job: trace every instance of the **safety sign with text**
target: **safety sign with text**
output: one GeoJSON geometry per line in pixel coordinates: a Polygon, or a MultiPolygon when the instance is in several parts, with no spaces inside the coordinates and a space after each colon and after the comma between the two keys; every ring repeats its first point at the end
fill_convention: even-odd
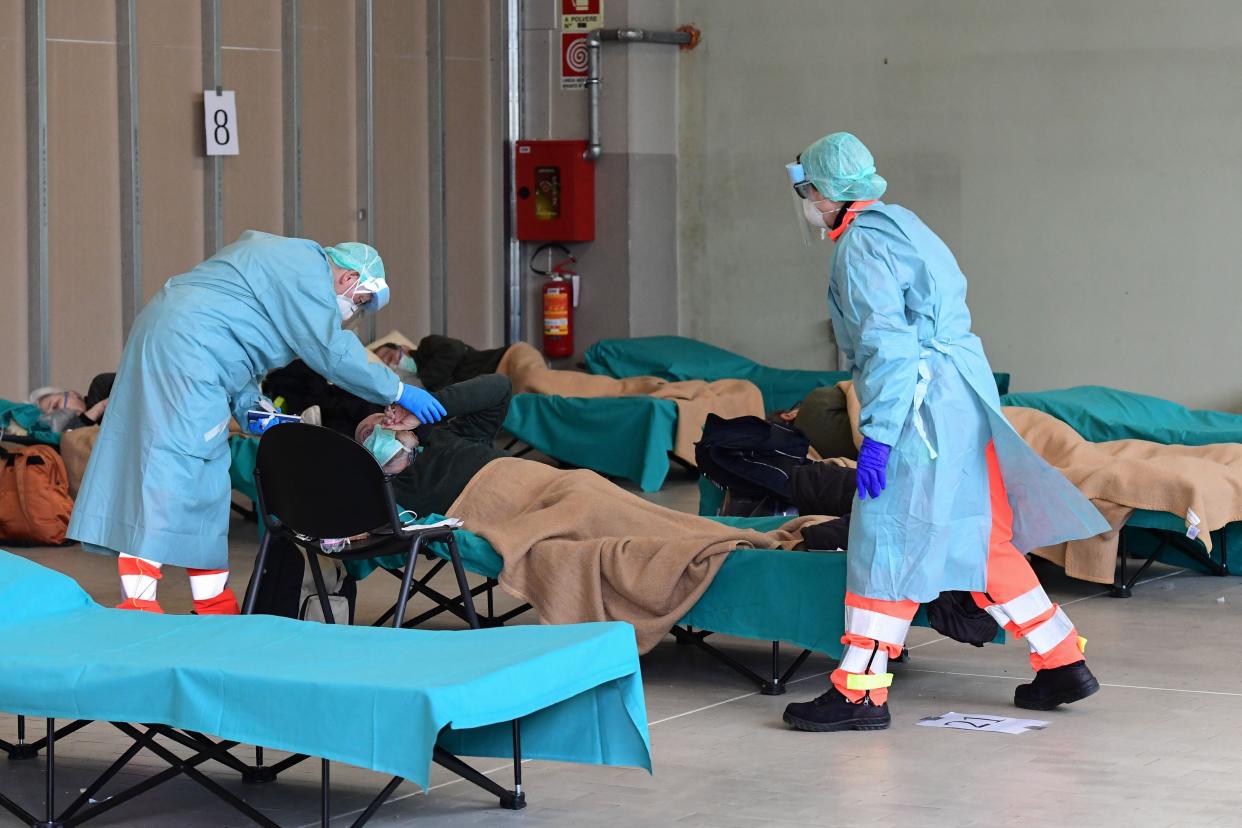
{"type": "Polygon", "coordinates": [[[603,27],[603,0],[561,0],[561,28],[564,33],[577,32],[586,32],[603,27]]]}

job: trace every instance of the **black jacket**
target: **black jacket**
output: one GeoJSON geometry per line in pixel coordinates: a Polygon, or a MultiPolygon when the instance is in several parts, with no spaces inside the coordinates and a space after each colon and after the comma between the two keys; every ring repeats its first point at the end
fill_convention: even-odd
{"type": "Polygon", "coordinates": [[[412,355],[418,367],[418,377],[427,391],[436,391],[455,383],[462,382],[482,375],[494,373],[508,347],[478,350],[460,340],[440,335],[430,335],[422,338],[412,355]]]}

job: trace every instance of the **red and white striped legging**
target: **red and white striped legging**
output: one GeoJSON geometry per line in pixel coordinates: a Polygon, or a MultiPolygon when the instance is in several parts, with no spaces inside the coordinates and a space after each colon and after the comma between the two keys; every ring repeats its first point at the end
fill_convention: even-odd
{"type": "MultiPolygon", "coordinates": [[[[1085,639],[1080,638],[1064,610],[1051,602],[1023,554],[1012,544],[1013,517],[994,446],[989,444],[987,451],[992,519],[987,567],[986,592],[972,594],[974,601],[1010,633],[1027,641],[1030,651],[1030,663],[1035,670],[1050,669],[1083,660],[1085,639]]],[[[837,669],[830,676],[835,687],[851,701],[860,702],[867,693],[876,704],[885,703],[893,675],[887,671],[888,660],[901,654],[908,629],[919,606],[918,602],[869,599],[847,591],[845,601],[846,633],[841,642],[847,646],[837,669]]]]}
{"type": "MultiPolygon", "coordinates": [[[[164,612],[157,601],[157,585],[162,576],[160,563],[121,553],[118,559],[118,570],[120,577],[123,602],[116,608],[139,610],[158,613],[164,612]]],[[[195,612],[200,615],[217,614],[239,614],[239,608],[235,595],[227,584],[230,571],[187,568],[195,612]]]]}

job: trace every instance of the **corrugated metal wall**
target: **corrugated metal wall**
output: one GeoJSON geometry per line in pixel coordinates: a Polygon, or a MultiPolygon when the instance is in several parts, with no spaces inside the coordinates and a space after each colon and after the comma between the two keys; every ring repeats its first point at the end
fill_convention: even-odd
{"type": "Polygon", "coordinates": [[[124,342],[124,321],[168,279],[203,259],[215,183],[203,154],[202,99],[205,60],[219,59],[221,86],[236,91],[240,155],[221,159],[220,213],[224,244],[249,227],[279,233],[295,226],[287,189],[299,166],[286,163],[286,152],[299,151],[300,234],[327,243],[372,235],[389,270],[394,300],[375,323],[380,332],[397,327],[413,338],[440,330],[486,347],[503,341],[501,290],[503,170],[492,26],[501,24],[484,0],[12,0],[0,0],[0,107],[12,117],[0,119],[0,287],[0,398],[20,398],[45,379],[82,389],[94,373],[114,369],[124,342]],[[368,86],[359,81],[371,42],[373,214],[363,214],[368,156],[359,118],[368,86]],[[432,209],[441,204],[445,285],[432,286],[432,209]],[[42,127],[37,104],[40,83],[46,95],[46,196],[41,192],[39,155],[27,146],[42,127]],[[138,154],[137,176],[123,164],[123,126],[132,123],[138,154]],[[46,197],[47,262],[28,254],[40,228],[40,199],[46,197]],[[219,14],[218,54],[204,55],[203,23],[219,14]],[[123,195],[137,196],[138,234],[126,226],[123,195]],[[297,108],[288,107],[290,55],[301,85],[297,108]],[[44,14],[46,61],[40,73],[38,57],[38,16],[44,14]],[[122,254],[126,239],[136,240],[137,280],[122,254]],[[134,96],[123,73],[128,54],[138,69],[134,96]],[[444,129],[444,154],[431,153],[436,129],[444,129]],[[46,313],[38,301],[46,269],[46,313]],[[127,13],[132,12],[133,47],[127,40],[127,13]],[[127,286],[135,288],[132,308],[126,308],[127,286]],[[372,38],[364,37],[369,14],[372,38]]]}

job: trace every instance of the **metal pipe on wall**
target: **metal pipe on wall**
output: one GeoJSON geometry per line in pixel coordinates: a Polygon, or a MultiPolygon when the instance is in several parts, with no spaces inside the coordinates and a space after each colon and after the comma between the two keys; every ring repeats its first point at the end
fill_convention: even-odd
{"type": "Polygon", "coordinates": [[[283,172],[283,226],[285,236],[301,237],[302,233],[302,116],[302,81],[300,39],[300,0],[282,0],[281,11],[282,39],[282,102],[283,172]]]}
{"type": "Polygon", "coordinates": [[[47,109],[46,0],[26,0],[24,12],[25,32],[27,224],[28,278],[28,378],[31,387],[47,385],[49,374],[48,204],[47,109]]]}
{"type": "Polygon", "coordinates": [[[126,339],[142,303],[141,230],[141,176],[139,146],[139,98],[135,0],[116,0],[119,147],[120,151],[120,213],[122,280],[122,342],[126,339]]]}
{"type": "MultiPolygon", "coordinates": [[[[223,169],[220,156],[206,156],[204,168],[206,179],[204,189],[204,258],[210,258],[223,244],[223,207],[222,203],[223,187],[223,169]]],[[[204,89],[220,89],[222,82],[220,20],[220,0],[201,0],[202,24],[202,81],[204,89]]]]}
{"type": "Polygon", "coordinates": [[[591,32],[587,38],[588,60],[588,76],[586,82],[588,94],[588,146],[582,156],[588,160],[597,160],[602,153],[600,122],[601,49],[603,42],[636,43],[650,43],[678,45],[684,48],[695,48],[699,39],[699,32],[690,26],[674,32],[652,31],[637,29],[601,29],[591,32]]]}
{"type": "Polygon", "coordinates": [[[504,253],[504,268],[506,276],[505,310],[506,316],[505,344],[512,344],[523,339],[524,307],[522,286],[523,268],[522,243],[516,239],[517,198],[514,165],[516,145],[524,130],[522,99],[522,11],[521,0],[505,0],[505,84],[507,96],[507,107],[505,115],[505,159],[504,174],[507,199],[505,214],[505,236],[507,240],[504,253]]]}
{"type": "Polygon", "coordinates": [[[447,284],[446,191],[445,156],[445,83],[444,12],[443,0],[427,0],[428,124],[428,154],[429,174],[428,187],[429,209],[428,213],[430,327],[432,333],[446,334],[448,310],[447,284]]]}
{"type": "MultiPolygon", "coordinates": [[[[374,144],[374,0],[356,0],[356,36],[358,92],[357,96],[358,120],[358,196],[359,210],[358,219],[362,227],[362,241],[374,247],[376,238],[374,213],[375,207],[374,144]]],[[[376,320],[374,314],[366,314],[366,342],[374,341],[376,334],[376,320]]]]}

